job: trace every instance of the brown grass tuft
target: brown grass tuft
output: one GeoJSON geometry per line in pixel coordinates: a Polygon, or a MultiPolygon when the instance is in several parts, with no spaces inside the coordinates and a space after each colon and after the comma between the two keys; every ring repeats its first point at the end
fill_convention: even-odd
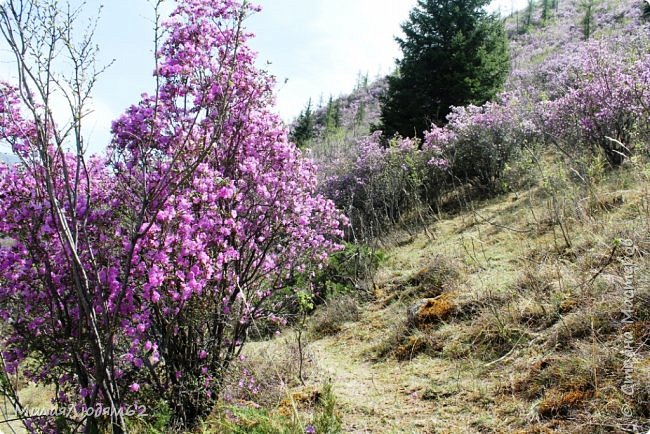
{"type": "Polygon", "coordinates": [[[334,298],[328,302],[324,307],[320,308],[314,316],[310,327],[310,331],[313,336],[318,337],[334,335],[340,332],[344,323],[358,320],[360,316],[360,309],[355,299],[350,296],[345,295],[334,298]]]}
{"type": "Polygon", "coordinates": [[[277,408],[278,413],[284,416],[289,417],[295,413],[295,410],[302,410],[313,407],[318,401],[321,395],[321,393],[319,389],[313,386],[309,386],[289,393],[287,397],[280,402],[277,408]]]}
{"type": "Polygon", "coordinates": [[[436,255],[426,263],[426,265],[408,279],[406,283],[410,286],[417,288],[417,295],[421,297],[436,297],[442,293],[460,277],[459,264],[449,257],[442,255],[436,255]]]}
{"type": "Polygon", "coordinates": [[[545,393],[543,400],[539,403],[538,412],[541,417],[549,419],[568,416],[570,412],[581,407],[584,402],[590,398],[591,394],[581,390],[574,390],[566,392],[563,392],[556,389],[552,389],[545,393]]]}
{"type": "Polygon", "coordinates": [[[398,346],[395,350],[395,356],[397,360],[402,361],[410,360],[414,357],[422,352],[427,349],[427,342],[424,337],[412,335],[408,336],[403,344],[398,346]]]}

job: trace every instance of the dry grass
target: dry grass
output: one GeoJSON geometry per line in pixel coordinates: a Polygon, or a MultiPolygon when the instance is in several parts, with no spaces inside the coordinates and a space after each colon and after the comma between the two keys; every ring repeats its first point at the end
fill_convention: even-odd
{"type": "Polygon", "coordinates": [[[290,417],[297,411],[305,410],[313,407],[319,400],[321,393],[320,389],[314,386],[307,386],[290,392],[289,395],[280,402],[277,407],[277,411],[282,415],[286,417],[290,417]]]}
{"type": "Polygon", "coordinates": [[[562,392],[552,389],[546,393],[542,401],[539,405],[538,412],[541,417],[548,418],[565,417],[569,416],[571,412],[580,407],[590,396],[589,394],[583,391],[577,390],[566,392],[562,392]]]}
{"type": "MultiPolygon", "coordinates": [[[[226,379],[224,395],[228,401],[239,402],[249,402],[266,407],[274,408],[293,393],[296,389],[301,387],[300,355],[295,336],[291,331],[287,331],[285,336],[269,341],[249,343],[245,348],[243,357],[235,366],[226,379]],[[243,383],[239,382],[244,379],[243,383]]],[[[316,375],[314,369],[314,354],[306,350],[303,355],[303,366],[302,377],[306,381],[316,375]]]]}
{"type": "MultiPolygon", "coordinates": [[[[601,181],[587,188],[556,174],[553,183],[533,185],[529,190],[473,204],[468,211],[441,218],[429,232],[437,235],[432,241],[424,232],[389,250],[389,258],[379,271],[376,281],[377,302],[361,308],[360,319],[318,349],[344,352],[326,363],[349,363],[349,370],[359,376],[362,368],[382,380],[383,395],[371,397],[378,401],[399,392],[411,395],[422,411],[428,409],[431,420],[416,430],[391,432],[426,432],[426,427],[448,433],[481,432],[619,432],[627,421],[620,408],[629,404],[635,421],[650,429],[650,375],[648,339],[650,335],[650,299],[649,288],[650,226],[648,169],[630,168],[604,175],[601,181]],[[635,321],[627,326],[622,320],[624,251],[614,248],[617,239],[631,239],[638,248],[633,259],[638,266],[634,304],[635,321]],[[625,356],[621,355],[626,331],[634,337],[637,353],[632,380],[638,385],[633,400],[622,392],[625,356]],[[398,365],[402,374],[396,378],[389,378],[398,365]]],[[[377,416],[376,411],[359,411],[362,404],[349,401],[345,416],[348,426],[360,426],[377,416]]],[[[381,417],[400,419],[404,414],[396,409],[382,409],[381,417]]],[[[559,172],[569,169],[557,165],[548,170],[559,172]]],[[[352,380],[350,388],[362,387],[352,380]]],[[[363,407],[375,405],[364,400],[363,407]]],[[[352,389],[343,393],[356,396],[352,389]]]]}
{"type": "Polygon", "coordinates": [[[401,361],[405,361],[410,360],[427,349],[428,345],[426,337],[419,335],[410,335],[400,344],[395,348],[394,353],[397,360],[401,361]]]}
{"type": "Polygon", "coordinates": [[[360,312],[358,302],[352,297],[348,295],[342,295],[328,301],[324,306],[317,310],[310,324],[310,333],[315,337],[321,337],[338,333],[346,322],[351,322],[359,320],[360,312]]]}

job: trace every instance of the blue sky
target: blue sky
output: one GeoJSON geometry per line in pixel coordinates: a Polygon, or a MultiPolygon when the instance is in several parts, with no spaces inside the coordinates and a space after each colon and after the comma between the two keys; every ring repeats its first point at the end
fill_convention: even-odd
{"type": "MultiPolygon", "coordinates": [[[[371,79],[390,72],[400,52],[393,38],[400,33],[400,24],[407,19],[409,10],[416,4],[416,0],[257,0],[263,8],[262,12],[251,17],[247,23],[248,29],[257,35],[250,44],[259,54],[258,65],[277,77],[277,111],[287,122],[296,116],[311,97],[316,104],[321,96],[325,99],[349,92],[354,86],[359,73],[368,73],[371,79]]],[[[98,81],[94,101],[95,110],[87,125],[93,152],[101,150],[109,140],[110,123],[131,104],[138,102],[140,93],[152,90],[153,51],[152,6],[145,0],[106,0],[95,40],[100,47],[100,60],[104,62],[115,61],[98,81]]],[[[506,12],[525,6],[526,0],[495,0],[492,9],[500,7],[506,12]]],[[[12,74],[11,63],[0,61],[0,76],[11,79],[12,74]]],[[[90,9],[97,8],[101,2],[88,0],[87,4],[90,9]]],[[[7,53],[2,49],[0,58],[7,59],[7,53]]]]}

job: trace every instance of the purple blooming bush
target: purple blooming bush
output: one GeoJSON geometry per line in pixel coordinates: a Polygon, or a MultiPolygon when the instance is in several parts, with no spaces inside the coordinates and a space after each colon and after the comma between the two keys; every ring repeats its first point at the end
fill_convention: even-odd
{"type": "MultiPolygon", "coordinates": [[[[8,374],[21,370],[28,379],[55,389],[54,403],[60,407],[75,406],[79,410],[100,405],[115,410],[135,402],[153,408],[162,398],[169,406],[175,426],[190,427],[210,412],[219,393],[223,375],[246,341],[248,329],[257,321],[280,321],[291,290],[286,289],[293,272],[309,276],[337,249],[345,219],[331,201],[316,193],[315,167],[290,143],[280,120],[270,112],[273,80],[256,69],[241,21],[256,9],[243,0],[182,0],[163,26],[154,75],[158,86],[112,124],[113,140],[106,156],[85,158],[79,117],[73,117],[72,126],[56,124],[46,93],[36,96],[42,82],[23,76],[18,86],[0,85],[0,140],[11,146],[22,162],[14,166],[0,166],[0,233],[13,241],[0,249],[0,318],[9,329],[0,339],[3,360],[8,374]]],[[[110,417],[87,417],[57,421],[89,432],[110,422],[117,433],[125,426],[117,410],[110,417]]],[[[26,16],[2,5],[5,26],[24,38],[35,15],[26,16]]],[[[27,426],[32,431],[52,429],[53,420],[27,426]]]]}
{"type": "Polygon", "coordinates": [[[439,157],[439,153],[432,149],[426,151],[419,148],[419,140],[396,137],[384,144],[381,132],[375,133],[359,141],[356,154],[337,160],[335,164],[324,168],[325,177],[320,189],[336,203],[339,208],[345,211],[351,222],[348,238],[358,240],[364,240],[381,235],[386,228],[395,224],[418,208],[433,178],[443,173],[446,163],[439,157]]]}
{"type": "Polygon", "coordinates": [[[501,188],[500,181],[508,163],[518,157],[522,148],[538,141],[539,134],[536,126],[528,119],[530,108],[512,94],[502,94],[499,101],[480,106],[454,107],[444,128],[434,125],[425,134],[424,140],[397,137],[385,141],[379,131],[359,141],[356,155],[336,160],[324,168],[325,178],[321,186],[322,192],[346,212],[351,221],[349,237],[361,241],[381,234],[386,228],[409,219],[422,219],[422,211],[436,206],[442,196],[462,184],[469,183],[476,188],[493,193],[501,188]]]}
{"type": "Polygon", "coordinates": [[[499,102],[489,102],[481,106],[454,107],[447,118],[448,122],[443,128],[434,125],[431,131],[426,134],[423,149],[435,151],[443,156],[439,159],[448,165],[452,176],[461,182],[469,182],[476,187],[490,191],[499,190],[499,183],[508,162],[517,157],[522,147],[535,139],[536,127],[525,119],[526,111],[517,98],[511,95],[502,94],[499,102]]]}
{"type": "Polygon", "coordinates": [[[541,125],[547,141],[554,144],[569,155],[585,150],[593,152],[600,150],[612,166],[618,166],[635,151],[635,144],[648,138],[648,120],[650,104],[650,59],[647,55],[635,60],[626,52],[620,53],[612,50],[603,42],[591,42],[581,47],[573,64],[567,68],[564,84],[565,89],[562,95],[554,99],[540,103],[541,125]]]}

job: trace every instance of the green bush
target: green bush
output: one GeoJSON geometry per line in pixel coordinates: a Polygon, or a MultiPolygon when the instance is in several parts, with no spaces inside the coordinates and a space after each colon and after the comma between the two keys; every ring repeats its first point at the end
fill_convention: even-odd
{"type": "Polygon", "coordinates": [[[337,410],[337,406],[336,397],[333,391],[333,387],[331,383],[327,382],[324,386],[319,400],[314,418],[313,426],[315,434],[338,434],[342,433],[342,419],[340,414],[337,410]]]}

